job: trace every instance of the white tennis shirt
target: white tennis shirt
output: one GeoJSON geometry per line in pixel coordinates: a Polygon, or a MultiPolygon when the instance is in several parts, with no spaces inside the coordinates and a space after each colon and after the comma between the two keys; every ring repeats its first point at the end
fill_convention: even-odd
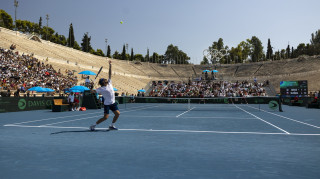
{"type": "Polygon", "coordinates": [[[69,94],[71,95],[68,96],[68,102],[72,102],[73,104],[74,100],[74,95],[69,94]]]}
{"type": "Polygon", "coordinates": [[[104,98],[104,105],[110,105],[114,103],[115,103],[115,96],[113,87],[110,78],[108,81],[108,85],[101,87],[97,88],[96,91],[97,93],[101,94],[104,98]]]}

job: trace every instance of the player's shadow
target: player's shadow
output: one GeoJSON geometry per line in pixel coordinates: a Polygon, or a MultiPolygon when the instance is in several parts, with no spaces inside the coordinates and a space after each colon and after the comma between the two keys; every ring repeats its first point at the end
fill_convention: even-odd
{"type": "Polygon", "coordinates": [[[89,132],[108,132],[111,130],[93,130],[95,131],[87,130],[79,130],[77,131],[63,131],[51,133],[51,135],[57,134],[68,133],[74,133],[89,132]]]}

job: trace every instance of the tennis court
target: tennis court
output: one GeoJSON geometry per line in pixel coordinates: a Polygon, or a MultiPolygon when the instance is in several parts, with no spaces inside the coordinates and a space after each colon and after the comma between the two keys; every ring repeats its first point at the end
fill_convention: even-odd
{"type": "Polygon", "coordinates": [[[68,112],[54,113],[48,110],[7,113],[0,113],[0,154],[1,178],[291,178],[319,178],[320,152],[320,110],[288,106],[282,106],[284,112],[268,109],[256,104],[212,104],[148,103],[137,103],[133,104],[119,104],[121,114],[117,123],[118,131],[108,131],[108,126],[111,122],[113,115],[105,122],[97,126],[97,131],[88,131],[89,126],[102,116],[103,110],[89,110],[82,112],[68,112]]]}

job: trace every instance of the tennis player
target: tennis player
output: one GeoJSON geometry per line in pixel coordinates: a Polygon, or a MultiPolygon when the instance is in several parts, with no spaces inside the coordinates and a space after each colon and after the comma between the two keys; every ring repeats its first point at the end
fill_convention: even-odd
{"type": "Polygon", "coordinates": [[[91,131],[94,131],[96,126],[97,125],[104,121],[108,119],[109,115],[109,111],[111,110],[114,114],[115,115],[113,119],[112,123],[109,127],[110,130],[117,130],[117,127],[116,129],[115,124],[120,114],[120,112],[118,108],[117,103],[115,103],[115,95],[111,80],[111,73],[112,75],[111,66],[111,61],[109,61],[109,78],[108,80],[103,78],[100,79],[99,82],[100,87],[99,88],[95,90],[91,90],[91,92],[101,94],[104,98],[104,116],[97,121],[96,120],[96,124],[91,125],[90,128],[91,131]]]}

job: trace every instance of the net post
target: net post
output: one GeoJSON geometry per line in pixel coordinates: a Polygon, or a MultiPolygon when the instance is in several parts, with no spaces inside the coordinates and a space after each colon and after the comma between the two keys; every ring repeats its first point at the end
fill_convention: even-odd
{"type": "Polygon", "coordinates": [[[190,104],[191,106],[190,102],[190,98],[188,98],[188,110],[192,109],[191,108],[191,107],[190,104]]]}

